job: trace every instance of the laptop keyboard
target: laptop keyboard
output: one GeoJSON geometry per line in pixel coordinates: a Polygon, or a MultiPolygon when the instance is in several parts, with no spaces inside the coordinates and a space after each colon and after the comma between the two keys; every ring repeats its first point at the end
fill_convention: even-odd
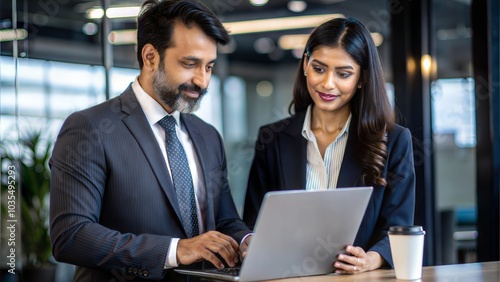
{"type": "Polygon", "coordinates": [[[235,276],[239,276],[240,268],[238,267],[234,267],[236,268],[230,268],[218,269],[214,269],[206,270],[211,273],[225,274],[235,276]]]}

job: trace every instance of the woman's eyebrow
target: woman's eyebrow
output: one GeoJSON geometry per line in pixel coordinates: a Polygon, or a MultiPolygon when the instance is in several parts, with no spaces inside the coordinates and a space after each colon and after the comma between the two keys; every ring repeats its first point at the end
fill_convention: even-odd
{"type": "MultiPolygon", "coordinates": [[[[340,66],[334,68],[336,69],[347,69],[354,70],[354,67],[350,65],[345,65],[347,66],[340,66]]],[[[328,65],[316,59],[313,59],[312,62],[316,63],[325,67],[328,67],[328,65]]]]}
{"type": "Polygon", "coordinates": [[[335,67],[335,69],[348,69],[353,70],[355,69],[351,66],[350,65],[346,66],[343,66],[335,67]]]}

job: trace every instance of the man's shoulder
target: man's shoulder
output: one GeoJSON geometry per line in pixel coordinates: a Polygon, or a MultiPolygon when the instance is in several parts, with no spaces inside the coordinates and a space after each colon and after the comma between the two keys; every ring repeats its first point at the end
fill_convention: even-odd
{"type": "Polygon", "coordinates": [[[97,104],[81,110],[74,112],[69,116],[84,116],[91,120],[96,119],[109,118],[114,116],[118,117],[125,111],[131,111],[139,105],[132,91],[132,93],[127,92],[128,88],[126,91],[117,96],[107,100],[101,102],[97,104]]]}

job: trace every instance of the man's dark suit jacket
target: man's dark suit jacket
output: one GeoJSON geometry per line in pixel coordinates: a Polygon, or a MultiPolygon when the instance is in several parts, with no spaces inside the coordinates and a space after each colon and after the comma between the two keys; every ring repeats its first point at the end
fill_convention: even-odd
{"type": "MultiPolygon", "coordinates": [[[[412,143],[409,130],[397,125],[389,135],[388,144],[388,155],[383,175],[388,182],[388,187],[374,186],[374,190],[353,245],[362,247],[366,251],[376,251],[393,267],[392,259],[387,232],[390,226],[413,224],[415,194],[415,180],[412,143]]],[[[307,140],[301,135],[306,111],[302,111],[291,117],[260,128],[255,148],[255,154],[249,177],[244,210],[243,219],[249,226],[253,227],[265,193],[274,190],[306,189],[307,140]]],[[[356,151],[357,141],[355,124],[351,123],[349,130],[349,135],[338,180],[337,188],[348,187],[365,186],[362,179],[362,167],[356,157],[356,151]]],[[[349,221],[349,215],[345,213],[345,218],[349,221]]]]}
{"type": "MultiPolygon", "coordinates": [[[[144,113],[133,92],[129,86],[124,93],[99,105],[70,115],[64,123],[57,139],[50,162],[51,170],[50,216],[51,220],[51,237],[54,255],[57,260],[76,265],[75,281],[142,281],[142,279],[171,281],[179,278],[172,269],[164,271],[164,264],[171,237],[187,238],[180,220],[180,210],[164,158],[144,113]]],[[[190,136],[201,164],[206,192],[205,229],[219,231],[233,237],[238,243],[249,231],[238,215],[228,186],[225,155],[221,137],[215,129],[194,115],[181,114],[181,119],[190,136]]]]}

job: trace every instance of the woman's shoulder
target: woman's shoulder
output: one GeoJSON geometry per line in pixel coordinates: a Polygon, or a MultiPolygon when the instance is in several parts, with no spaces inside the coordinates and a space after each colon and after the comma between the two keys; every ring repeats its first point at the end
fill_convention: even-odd
{"type": "Polygon", "coordinates": [[[305,114],[305,110],[304,112],[300,112],[274,122],[266,124],[261,126],[259,130],[260,132],[264,132],[271,131],[275,133],[295,134],[301,131],[304,122],[305,114]]]}
{"type": "Polygon", "coordinates": [[[388,137],[389,141],[389,144],[397,142],[411,142],[412,137],[409,129],[401,125],[397,124],[395,124],[393,128],[389,133],[388,137]]]}
{"type": "Polygon", "coordinates": [[[394,124],[394,127],[392,131],[391,130],[391,134],[395,134],[398,135],[402,133],[400,132],[407,131],[409,132],[409,129],[399,124],[394,124]]]}

